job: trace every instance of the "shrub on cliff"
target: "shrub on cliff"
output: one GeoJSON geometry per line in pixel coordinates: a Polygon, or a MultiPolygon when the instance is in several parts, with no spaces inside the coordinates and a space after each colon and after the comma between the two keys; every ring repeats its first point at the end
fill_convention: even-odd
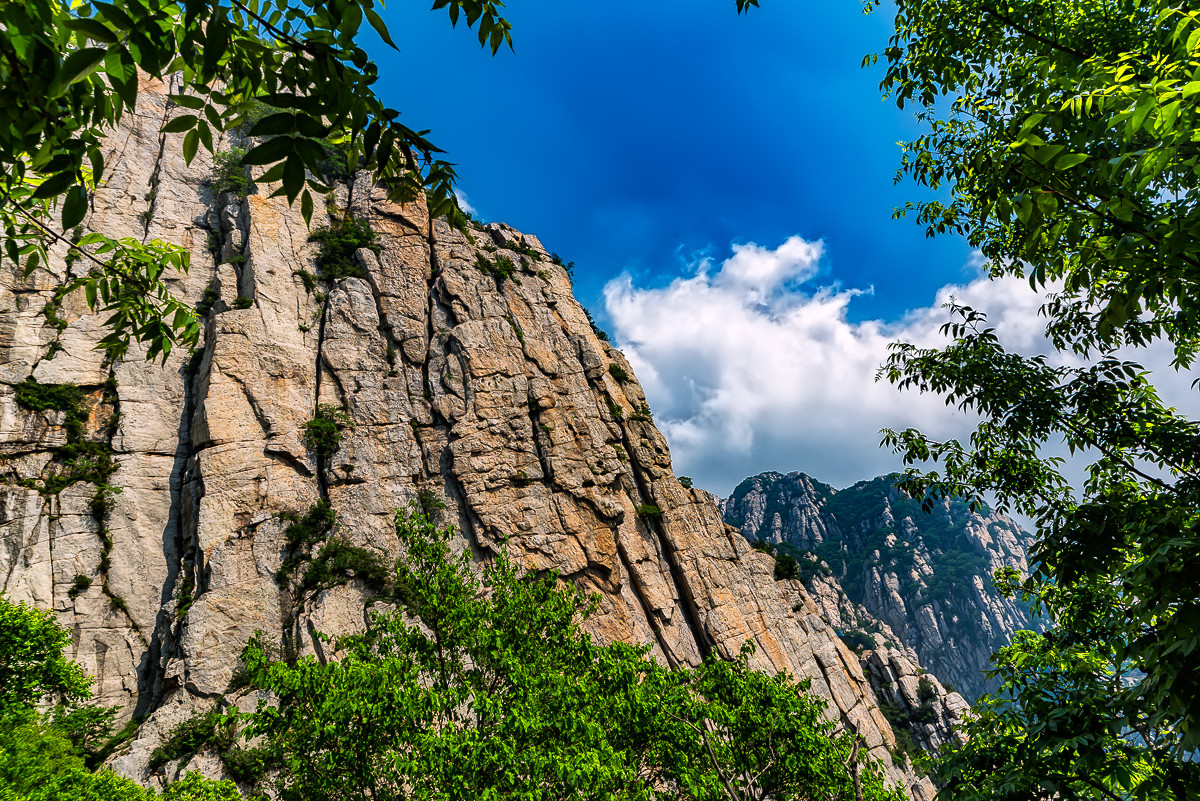
{"type": "Polygon", "coordinates": [[[502,553],[475,575],[469,552],[450,555],[451,529],[438,530],[415,508],[396,515],[395,528],[408,556],[396,566],[393,594],[398,610],[374,614],[365,633],[336,639],[340,660],[274,661],[265,639],[254,639],[244,654],[250,683],[280,699],[245,716],[245,735],[262,738],[283,764],[276,789],[282,801],[345,798],[548,798],[611,799],[856,798],[856,784],[864,801],[899,800],[848,733],[836,734],[804,682],[749,669],[750,644],[734,660],[710,659],[695,668],[668,669],[650,657],[648,647],[597,644],[581,627],[597,603],[554,574],[526,574],[502,553]]]}

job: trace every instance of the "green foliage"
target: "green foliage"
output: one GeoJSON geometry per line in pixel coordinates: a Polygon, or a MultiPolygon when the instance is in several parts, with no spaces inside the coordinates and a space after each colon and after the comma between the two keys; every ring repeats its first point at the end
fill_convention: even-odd
{"type": "Polygon", "coordinates": [[[620,421],[624,419],[624,414],[623,409],[620,404],[610,397],[605,396],[606,405],[610,415],[614,421],[620,421]]]}
{"type": "Polygon", "coordinates": [[[68,595],[73,601],[77,598],[91,587],[92,581],[91,577],[83,574],[76,574],[72,586],[68,591],[68,595]]]}
{"type": "MultiPolygon", "coordinates": [[[[331,11],[322,5],[299,13],[284,0],[194,6],[186,11],[147,0],[121,0],[120,4],[29,0],[0,5],[0,29],[7,33],[0,71],[0,226],[4,233],[4,256],[30,273],[46,263],[48,243],[80,225],[88,211],[90,194],[105,181],[106,136],[125,115],[134,113],[142,79],[174,80],[169,114],[160,133],[180,137],[184,160],[190,164],[202,146],[214,155],[216,191],[244,192],[248,185],[245,167],[266,168],[257,180],[280,183],[278,194],[299,203],[305,221],[311,220],[315,199],[329,189],[316,179],[329,159],[324,145],[334,143],[348,170],[365,169],[394,202],[408,202],[423,194],[434,217],[459,215],[453,194],[454,168],[422,134],[398,121],[399,111],[385,107],[373,90],[379,71],[355,41],[365,22],[388,46],[395,46],[373,0],[349,0],[331,11]],[[256,143],[244,153],[214,151],[223,134],[236,131],[256,143]]],[[[83,287],[91,309],[110,313],[103,345],[114,358],[126,354],[130,339],[145,343],[147,358],[166,357],[175,345],[194,346],[200,332],[193,315],[167,291],[162,273],[168,269],[187,271],[188,251],[177,246],[88,233],[73,244],[72,259],[89,262],[88,274],[62,284],[60,294],[83,287]]],[[[452,24],[462,16],[492,54],[511,41],[509,26],[493,0],[445,0],[452,24]]]]}
{"type": "Polygon", "coordinates": [[[776,557],[773,574],[776,581],[796,579],[799,577],[799,567],[796,559],[791,555],[787,553],[779,553],[776,557]]]}
{"type": "Polygon", "coordinates": [[[681,486],[682,486],[686,489],[691,489],[693,486],[693,481],[691,477],[685,476],[679,476],[678,480],[681,486]]]}
{"type": "Polygon", "coordinates": [[[564,262],[562,258],[556,252],[551,254],[550,259],[553,264],[563,267],[567,275],[569,281],[573,283],[574,277],[575,261],[570,261],[564,262]]]}
{"type": "Polygon", "coordinates": [[[317,408],[315,417],[302,425],[302,442],[320,459],[326,458],[336,452],[341,442],[343,430],[351,425],[350,417],[341,409],[333,405],[321,404],[317,408]]]}
{"type": "MultiPolygon", "coordinates": [[[[267,770],[273,765],[272,755],[266,748],[232,748],[221,753],[221,762],[229,773],[239,783],[254,785],[258,784],[267,770]]],[[[240,794],[235,801],[241,801],[240,794]]]]}
{"type": "Polygon", "coordinates": [[[322,499],[313,504],[302,516],[286,513],[280,516],[290,523],[285,530],[289,548],[313,545],[326,539],[338,519],[329,501],[322,499]]]}
{"type": "MultiPolygon", "coordinates": [[[[91,680],[79,665],[65,657],[64,652],[71,644],[70,633],[55,623],[51,612],[34,609],[23,603],[13,604],[0,594],[0,798],[15,801],[153,801],[155,794],[105,768],[94,771],[115,749],[132,738],[140,721],[133,719],[118,734],[110,736],[118,707],[98,707],[85,703],[91,697],[91,680]]],[[[185,780],[168,786],[163,797],[167,801],[241,801],[231,782],[216,783],[191,773],[185,780]]]]}
{"type": "Polygon", "coordinates": [[[475,266],[481,271],[493,277],[498,285],[511,277],[514,281],[519,282],[519,278],[515,275],[518,269],[517,265],[505,254],[499,254],[490,259],[481,253],[476,253],[475,266]]]}
{"type": "Polygon", "coordinates": [[[856,629],[852,629],[838,632],[839,637],[845,645],[855,652],[860,654],[865,651],[876,649],[876,644],[875,639],[868,633],[864,631],[856,629]]]}
{"type": "Polygon", "coordinates": [[[184,576],[176,602],[176,617],[183,618],[187,613],[194,600],[195,584],[194,570],[184,566],[184,576]]]}
{"type": "Polygon", "coordinates": [[[244,655],[253,685],[279,698],[246,717],[246,737],[260,737],[264,747],[279,756],[281,769],[274,790],[282,801],[314,801],[366,797],[387,801],[454,798],[660,800],[679,798],[709,801],[758,792],[781,801],[855,796],[856,772],[864,801],[899,799],[847,734],[835,734],[817,701],[785,673],[772,676],[749,669],[750,647],[730,662],[712,658],[696,669],[668,669],[649,656],[648,649],[617,643],[601,647],[580,626],[596,603],[554,575],[522,574],[504,553],[484,565],[481,576],[472,572],[469,552],[450,556],[452,529],[438,530],[415,510],[397,514],[396,532],[408,556],[396,565],[395,596],[402,609],[372,614],[366,632],[337,639],[340,658],[323,663],[309,656],[290,663],[273,659],[260,636],[252,640],[244,655]]]}
{"type": "Polygon", "coordinates": [[[307,294],[312,294],[317,286],[318,279],[314,274],[304,270],[296,270],[292,274],[300,278],[307,294]]]}
{"type": "MultiPolygon", "coordinates": [[[[161,797],[162,801],[243,801],[243,796],[233,782],[228,780],[216,781],[206,778],[196,771],[189,771],[185,776],[169,785],[164,791],[161,797]]],[[[226,755],[221,759],[227,766],[226,755]]]]}
{"type": "Polygon", "coordinates": [[[534,262],[540,261],[543,257],[541,253],[528,244],[523,240],[508,243],[504,245],[505,249],[522,255],[527,257],[534,262]]]}
{"type": "Polygon", "coordinates": [[[429,519],[433,519],[436,511],[445,509],[446,505],[436,494],[425,488],[421,488],[418,493],[418,498],[417,503],[420,514],[429,519]]]}
{"type": "Polygon", "coordinates": [[[617,364],[614,363],[609,366],[609,372],[618,383],[627,383],[631,378],[629,374],[624,368],[617,364]]]}
{"type": "Polygon", "coordinates": [[[977,505],[985,495],[1034,519],[1039,527],[1028,580],[1006,572],[1000,586],[1028,601],[1052,624],[1044,635],[1023,633],[993,658],[1001,692],[981,699],[967,724],[968,744],[950,749],[937,770],[949,796],[959,799],[1051,797],[1090,799],[1183,799],[1200,786],[1200,706],[1200,635],[1196,573],[1200,568],[1200,423],[1163,403],[1142,367],[1128,360],[1134,348],[1170,345],[1179,369],[1190,367],[1200,343],[1200,296],[1194,278],[1200,259],[1200,154],[1192,140],[1200,122],[1196,98],[1200,10],[1165,0],[1130,0],[1118,4],[1010,2],[1000,8],[983,0],[948,5],[937,0],[900,0],[884,88],[901,104],[917,104],[926,131],[906,148],[901,171],[950,199],[908,206],[931,233],[958,232],[983,253],[992,276],[1017,275],[1054,292],[1042,307],[1054,355],[1027,357],[1006,350],[982,313],[952,304],[948,346],[939,350],[898,344],[880,374],[899,387],[935,392],[981,420],[968,442],[931,440],[917,431],[885,432],[885,441],[909,463],[940,462],[940,472],[910,472],[905,484],[913,496],[932,500],[958,495],[977,505]],[[1086,465],[1087,480],[1074,488],[1062,474],[1058,453],[1063,444],[1086,465]]]}
{"type": "Polygon", "coordinates": [[[306,567],[301,580],[301,591],[322,590],[346,584],[353,579],[361,580],[367,588],[376,594],[383,593],[389,587],[389,571],[383,558],[376,552],[349,544],[341,540],[333,539],[326,543],[317,555],[306,567]]]}
{"type": "Polygon", "coordinates": [[[610,342],[608,334],[597,325],[590,312],[587,308],[581,306],[587,320],[595,336],[601,341],[606,343],[610,342]]]}
{"type": "Polygon", "coordinates": [[[52,300],[43,305],[43,315],[46,319],[56,330],[61,331],[65,330],[69,325],[68,321],[58,315],[60,308],[59,302],[52,300]]]}
{"type": "Polygon", "coordinates": [[[318,171],[327,182],[344,181],[351,177],[352,173],[350,165],[350,145],[348,137],[341,136],[323,140],[320,144],[325,156],[317,165],[318,171]]]}
{"type": "Polygon", "coordinates": [[[514,332],[520,344],[524,347],[525,345],[525,340],[522,329],[511,314],[506,316],[506,318],[514,332]]]}
{"type": "Polygon", "coordinates": [[[40,485],[35,485],[38,490],[46,495],[56,495],[67,487],[79,482],[90,482],[106,488],[108,480],[118,467],[113,457],[113,448],[106,442],[79,441],[55,448],[56,471],[45,477],[40,485]]]}
{"type": "Polygon", "coordinates": [[[17,801],[151,801],[154,796],[132,780],[119,776],[108,769],[92,772],[69,738],[49,721],[32,715],[21,717],[0,717],[0,797],[17,801]]]}
{"type": "Polygon", "coordinates": [[[15,387],[15,400],[21,407],[33,411],[45,411],[50,410],[64,412],[64,427],[69,441],[81,439],[87,415],[83,407],[84,394],[82,389],[71,383],[61,384],[40,384],[32,377],[28,377],[15,387]]]}
{"type": "Polygon", "coordinates": [[[323,280],[334,282],[347,277],[367,278],[367,272],[354,256],[359,249],[369,249],[377,253],[380,251],[376,234],[368,221],[338,215],[330,224],[314,230],[309,240],[318,242],[319,250],[316,259],[316,265],[323,280]]]}
{"type": "Polygon", "coordinates": [[[658,518],[663,514],[662,510],[656,505],[650,504],[641,504],[636,507],[635,512],[639,517],[648,518],[658,518]]]}
{"type": "Polygon", "coordinates": [[[245,309],[250,308],[253,304],[253,299],[242,296],[235,297],[233,304],[233,308],[238,309],[245,309]]]}
{"type": "Polygon", "coordinates": [[[204,291],[200,299],[195,306],[195,311],[198,316],[205,317],[210,313],[213,307],[220,297],[213,283],[210,283],[204,291]]]}
{"type": "Polygon", "coordinates": [[[171,729],[163,743],[152,751],[149,763],[152,770],[174,760],[192,756],[205,747],[211,745],[221,752],[228,750],[233,744],[234,738],[231,725],[220,711],[213,709],[208,711],[194,714],[171,729]]]}
{"type": "Polygon", "coordinates": [[[91,681],[79,665],[66,658],[63,651],[71,645],[70,634],[56,623],[52,613],[30,607],[22,601],[14,604],[0,593],[0,715],[32,709],[43,701],[77,701],[89,698],[91,681]]]}
{"type": "Polygon", "coordinates": [[[229,192],[244,200],[251,186],[249,169],[243,165],[242,160],[246,154],[245,148],[235,147],[228,150],[218,150],[213,155],[213,172],[211,182],[211,188],[215,196],[229,192]]]}

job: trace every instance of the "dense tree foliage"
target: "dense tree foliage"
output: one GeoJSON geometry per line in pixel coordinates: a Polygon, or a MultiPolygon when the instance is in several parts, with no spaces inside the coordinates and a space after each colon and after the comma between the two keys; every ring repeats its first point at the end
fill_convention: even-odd
{"type": "MultiPolygon", "coordinates": [[[[330,139],[345,156],[347,169],[368,169],[394,200],[407,200],[423,189],[434,216],[457,213],[452,192],[453,168],[421,133],[400,122],[400,112],[384,105],[374,92],[377,69],[355,39],[365,22],[394,47],[374,0],[315,0],[299,3],[282,0],[131,0],[67,2],[60,0],[21,0],[0,4],[0,232],[6,256],[29,272],[46,263],[48,245],[55,243],[71,248],[88,269],[61,287],[60,294],[82,287],[92,308],[109,312],[110,334],[100,343],[112,356],[124,355],[131,339],[147,344],[147,358],[166,357],[175,343],[194,345],[200,328],[191,310],[171,296],[163,281],[164,271],[188,269],[188,253],[175,245],[126,237],[115,239],[98,232],[70,234],[86,217],[91,194],[105,180],[104,137],[136,104],[141,76],[172,80],[172,101],[183,109],[162,127],[164,133],[182,135],[182,151],[190,163],[201,146],[213,153],[215,135],[243,131],[254,143],[241,157],[242,165],[266,168],[257,180],[281,183],[277,193],[299,202],[306,220],[313,214],[313,194],[329,191],[320,181],[330,139]]],[[[493,53],[512,39],[494,0],[437,0],[434,9],[446,8],[453,24],[463,17],[493,53]]]]}
{"type": "Polygon", "coordinates": [[[995,657],[1004,691],[981,703],[968,727],[970,741],[938,766],[949,798],[1186,798],[1200,786],[1200,769],[1194,761],[1200,739],[1200,488],[1200,425],[1161,401],[1144,369],[1129,360],[1129,350],[1167,341],[1180,371],[1190,368],[1200,338],[1200,11],[1166,0],[1009,0],[899,0],[883,87],[903,108],[914,104],[927,132],[905,146],[901,173],[928,187],[948,190],[948,199],[908,206],[931,233],[958,232],[983,252],[993,276],[1020,275],[1046,291],[1047,334],[1060,357],[1025,356],[1007,351],[980,312],[957,306],[945,330],[953,342],[941,350],[898,344],[881,374],[899,387],[936,392],[983,418],[968,442],[934,441],[913,430],[884,434],[908,462],[941,462],[940,472],[910,472],[907,486],[919,496],[966,495],[978,504],[986,493],[1037,521],[1032,577],[1001,576],[1003,586],[1032,599],[1054,624],[1044,635],[1023,635],[995,657]],[[1085,486],[1071,488],[1048,450],[1063,443],[1089,467],[1085,486]]]}
{"type": "Polygon", "coordinates": [[[580,627],[593,604],[554,575],[522,574],[503,554],[487,564],[480,578],[471,571],[469,554],[449,555],[450,530],[437,530],[422,514],[398,513],[395,527],[408,552],[396,572],[396,611],[376,613],[366,633],[336,639],[336,659],[277,660],[259,638],[246,651],[249,682],[276,698],[250,715],[242,733],[262,738],[272,764],[282,765],[277,788],[281,799],[371,798],[376,799],[780,799],[897,799],[850,734],[836,734],[801,682],[748,669],[749,646],[735,661],[710,660],[694,670],[665,668],[641,646],[596,644],[580,627]]]}
{"type": "MultiPolygon", "coordinates": [[[[54,621],[51,613],[20,603],[14,604],[0,594],[0,799],[7,801],[153,801],[158,795],[107,769],[94,770],[94,765],[122,740],[111,733],[116,708],[100,708],[89,703],[92,681],[79,666],[63,654],[71,635],[54,621]]],[[[162,797],[166,801],[241,801],[242,796],[231,781],[215,782],[191,773],[168,787],[162,797]]]]}

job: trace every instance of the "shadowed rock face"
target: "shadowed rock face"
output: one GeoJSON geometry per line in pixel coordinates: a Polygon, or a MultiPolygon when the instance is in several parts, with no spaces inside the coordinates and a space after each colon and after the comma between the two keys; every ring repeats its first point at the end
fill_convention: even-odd
{"type": "MultiPolygon", "coordinates": [[[[245,199],[214,197],[207,183],[213,166],[204,153],[186,167],[178,138],[160,136],[170,87],[144,81],[138,106],[109,140],[109,182],[97,192],[85,228],[115,235],[175,242],[191,251],[191,273],[172,278],[172,291],[191,302],[213,302],[195,358],[177,351],[161,366],[136,355],[110,365],[91,346],[102,334],[100,321],[71,296],[57,313],[69,324],[60,332],[41,312],[71,266],[60,247],[50,266],[26,278],[4,263],[0,299],[0,586],[9,596],[52,609],[74,635],[74,656],[96,677],[99,700],[145,719],[132,743],[110,761],[118,771],[156,784],[186,765],[151,773],[148,754],[184,717],[217,704],[254,702],[229,691],[243,644],[258,629],[287,648],[320,653],[312,632],[341,633],[361,628],[371,599],[361,581],[305,596],[277,577],[289,551],[283,518],[326,498],[339,515],[334,536],[390,560],[402,555],[391,526],[394,510],[423,496],[444,502],[440,522],[458,526],[456,546],[484,559],[504,543],[528,569],[552,569],[603,599],[590,627],[602,639],[653,643],[653,655],[667,663],[693,665],[709,654],[734,656],[747,639],[757,643],[754,666],[810,678],[833,718],[857,730],[892,778],[921,799],[932,797],[931,785],[890,760],[894,739],[856,656],[843,646],[799,582],[774,582],[771,557],[753,551],[705,495],[681,487],[636,379],[618,381],[611,366],[633,373],[621,354],[596,337],[562,267],[552,264],[538,240],[498,224],[473,230],[470,238],[428,217],[423,203],[390,204],[364,179],[337,186],[334,205],[372,223],[381,249],[353,255],[365,276],[312,286],[316,249],[299,214],[262,187],[245,199]],[[53,450],[67,439],[63,412],[30,410],[17,403],[15,387],[32,375],[41,384],[75,383],[83,389],[84,438],[111,445],[116,468],[107,481],[121,491],[97,504],[95,484],[82,480],[55,494],[39,482],[64,468],[53,450]],[[333,456],[319,460],[304,444],[303,427],[324,403],[343,408],[350,424],[333,456]],[[519,269],[502,280],[476,266],[480,257],[507,256],[519,269]],[[638,515],[641,505],[659,507],[662,515],[638,515]]],[[[202,752],[189,765],[219,774],[220,764],[202,752]]]]}
{"type": "Polygon", "coordinates": [[[801,473],[765,473],[742,481],[730,498],[720,502],[725,523],[738,527],[750,541],[761,539],[790,551],[800,559],[806,587],[832,626],[843,632],[858,630],[872,635],[876,642],[931,670],[941,682],[952,683],[969,699],[995,688],[982,674],[996,648],[1007,643],[1015,631],[1039,626],[1020,603],[998,596],[990,576],[1003,565],[1027,572],[1026,550],[1032,539],[1009,518],[989,512],[971,513],[962,501],[943,502],[926,515],[918,502],[902,496],[882,477],[838,491],[801,473]]]}

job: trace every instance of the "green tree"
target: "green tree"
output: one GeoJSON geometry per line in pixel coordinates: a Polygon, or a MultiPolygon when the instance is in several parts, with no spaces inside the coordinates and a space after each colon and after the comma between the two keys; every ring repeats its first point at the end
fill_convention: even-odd
{"type": "MultiPolygon", "coordinates": [[[[56,623],[50,612],[33,608],[23,602],[14,604],[0,593],[0,799],[7,801],[151,801],[157,794],[105,768],[94,770],[87,764],[97,756],[99,742],[109,738],[116,709],[89,705],[92,681],[78,664],[66,658],[64,650],[70,643],[70,633],[56,623]]],[[[214,782],[191,772],[185,778],[169,785],[163,797],[168,801],[240,801],[241,796],[233,782],[214,782]]]]}
{"type": "Polygon", "coordinates": [[[70,643],[70,634],[56,623],[51,612],[34,608],[23,602],[13,604],[0,593],[0,715],[31,710],[43,701],[77,701],[89,697],[91,681],[81,667],[64,656],[64,650],[70,643]]]}
{"type": "Polygon", "coordinates": [[[996,697],[982,699],[967,727],[969,743],[948,753],[937,768],[949,798],[1186,798],[1200,783],[1200,767],[1192,760],[1200,741],[1200,596],[1195,578],[1200,560],[1200,425],[1161,402],[1147,373],[1118,350],[1169,342],[1179,370],[1191,366],[1200,333],[1200,146],[1200,11],[1164,0],[1008,0],[899,0],[883,88],[902,107],[914,106],[926,132],[905,146],[900,176],[946,193],[946,199],[911,204],[898,214],[912,212],[931,234],[957,232],[982,251],[993,277],[1017,275],[1049,293],[1043,308],[1049,340],[1064,358],[1030,357],[1006,351],[981,313],[952,305],[948,346],[939,350],[898,343],[880,374],[899,387],[934,392],[983,418],[968,442],[931,440],[915,430],[885,432],[884,440],[909,462],[941,462],[940,471],[909,471],[906,487],[918,497],[967,496],[977,505],[987,493],[1038,522],[1031,577],[1000,576],[1005,592],[1025,594],[1053,624],[1044,635],[1023,635],[996,655],[995,670],[1005,685],[996,697]],[[1088,467],[1086,484],[1072,489],[1047,448],[1062,443],[1088,467]]]}
{"type": "Polygon", "coordinates": [[[786,674],[771,676],[748,669],[749,647],[735,661],[710,660],[695,670],[667,669],[648,656],[647,648],[623,644],[597,645],[580,627],[595,604],[554,575],[524,574],[503,554],[486,565],[480,578],[471,571],[469,554],[449,555],[450,529],[440,531],[415,511],[397,513],[396,530],[408,553],[395,572],[397,611],[374,614],[366,633],[337,639],[337,660],[276,660],[260,637],[244,653],[251,683],[279,700],[261,704],[245,721],[244,735],[260,737],[281,771],[277,789],[282,799],[372,798],[377,799],[573,798],[618,799],[853,799],[856,782],[865,799],[897,799],[848,734],[835,735],[818,702],[786,674]]]}
{"type": "MultiPolygon", "coordinates": [[[[57,241],[72,249],[89,270],[60,287],[60,294],[82,287],[91,308],[109,312],[110,334],[99,343],[114,357],[124,355],[131,338],[147,344],[147,358],[166,357],[175,344],[193,345],[200,330],[192,311],[172,296],[163,283],[164,271],[188,269],[188,254],[176,245],[88,233],[77,239],[65,235],[84,220],[90,197],[105,176],[102,140],[136,104],[140,75],[180,79],[173,101],[184,110],[164,124],[162,132],[183,135],[182,152],[190,163],[201,145],[211,153],[216,133],[242,130],[256,142],[240,159],[243,166],[266,168],[257,180],[281,182],[278,194],[299,202],[306,221],[313,215],[313,194],[329,191],[318,178],[330,138],[346,156],[348,169],[368,170],[393,200],[410,200],[423,189],[433,214],[459,216],[452,191],[453,168],[422,134],[399,122],[400,112],[383,104],[373,90],[378,70],[355,40],[365,22],[390,46],[395,46],[373,0],[220,0],[132,0],[65,2],[61,0],[22,0],[0,4],[0,229],[6,256],[29,272],[46,263],[48,244],[57,241]]],[[[463,17],[493,54],[512,39],[495,0],[436,0],[434,9],[446,8],[453,24],[463,17]]]]}

